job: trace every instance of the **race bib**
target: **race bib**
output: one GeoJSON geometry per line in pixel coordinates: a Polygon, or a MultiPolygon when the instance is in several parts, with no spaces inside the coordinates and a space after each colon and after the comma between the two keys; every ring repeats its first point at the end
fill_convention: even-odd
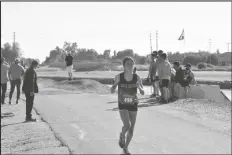
{"type": "Polygon", "coordinates": [[[133,96],[126,96],[126,95],[122,97],[123,102],[122,100],[123,104],[132,104],[130,105],[134,104],[135,100],[135,97],[133,96]]]}

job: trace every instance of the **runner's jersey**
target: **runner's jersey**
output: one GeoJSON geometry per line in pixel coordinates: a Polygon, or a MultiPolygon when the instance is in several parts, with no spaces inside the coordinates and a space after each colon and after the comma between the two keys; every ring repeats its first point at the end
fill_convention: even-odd
{"type": "Polygon", "coordinates": [[[119,104],[133,105],[134,103],[138,103],[137,96],[137,85],[136,87],[137,79],[137,74],[133,74],[133,76],[132,80],[128,82],[128,81],[125,80],[124,76],[124,72],[120,74],[120,81],[118,85],[118,98],[119,104]]]}

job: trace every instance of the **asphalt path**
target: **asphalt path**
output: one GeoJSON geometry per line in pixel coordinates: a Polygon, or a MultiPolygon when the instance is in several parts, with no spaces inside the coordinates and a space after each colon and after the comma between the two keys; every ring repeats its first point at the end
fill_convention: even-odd
{"type": "MultiPolygon", "coordinates": [[[[105,94],[107,95],[89,94],[84,94],[59,90],[51,88],[43,88],[35,98],[35,109],[50,126],[59,138],[76,154],[82,153],[86,154],[90,153],[115,154],[123,153],[122,152],[118,145],[118,138],[122,125],[117,107],[117,95],[105,94]]],[[[224,123],[206,118],[203,120],[196,116],[191,114],[172,109],[167,105],[160,105],[153,101],[153,104],[149,103],[142,99],[139,108],[138,115],[133,138],[129,147],[131,154],[144,154],[148,153],[155,154],[170,154],[168,153],[177,154],[193,154],[197,153],[204,154],[231,154],[231,136],[223,133],[218,130],[219,126],[223,128],[224,123]]]]}

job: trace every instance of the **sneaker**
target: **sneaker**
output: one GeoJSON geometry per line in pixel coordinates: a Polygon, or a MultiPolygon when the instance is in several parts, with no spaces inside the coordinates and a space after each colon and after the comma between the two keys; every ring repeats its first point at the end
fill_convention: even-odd
{"type": "Polygon", "coordinates": [[[125,136],[121,133],[120,132],[119,145],[121,148],[124,148],[125,144],[125,136]]]}
{"type": "Polygon", "coordinates": [[[127,148],[123,148],[123,153],[129,155],[130,155],[130,153],[128,149],[127,148]]]}
{"type": "Polygon", "coordinates": [[[29,121],[34,122],[38,121],[34,118],[27,118],[26,116],[26,121],[29,122],[29,121]]]}
{"type": "Polygon", "coordinates": [[[18,100],[16,100],[16,104],[18,104],[18,100]]]}
{"type": "Polygon", "coordinates": [[[9,101],[9,104],[11,104],[11,101],[9,101]]]}
{"type": "Polygon", "coordinates": [[[168,102],[168,100],[161,99],[160,102],[160,103],[165,104],[169,103],[168,102]]]}

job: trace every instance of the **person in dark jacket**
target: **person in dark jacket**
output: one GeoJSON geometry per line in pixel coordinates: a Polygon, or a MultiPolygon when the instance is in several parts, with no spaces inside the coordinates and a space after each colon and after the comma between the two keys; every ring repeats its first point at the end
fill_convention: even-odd
{"type": "Polygon", "coordinates": [[[184,76],[184,71],[181,67],[180,64],[181,63],[177,61],[173,63],[174,67],[174,68],[176,71],[175,79],[174,94],[174,100],[179,99],[181,95],[181,90],[180,92],[181,87],[185,87],[184,76]]]}
{"type": "Polygon", "coordinates": [[[33,119],[31,113],[34,101],[34,97],[35,93],[38,93],[37,76],[35,69],[37,68],[39,64],[38,61],[34,60],[33,60],[29,68],[26,70],[23,83],[22,90],[25,94],[26,98],[26,121],[36,121],[36,119],[33,119]]]}

